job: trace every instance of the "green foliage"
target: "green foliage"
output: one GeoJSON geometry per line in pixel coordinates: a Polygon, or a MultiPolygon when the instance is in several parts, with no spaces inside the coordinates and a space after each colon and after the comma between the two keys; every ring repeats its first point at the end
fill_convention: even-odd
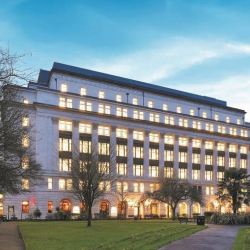
{"type": "Polygon", "coordinates": [[[33,214],[36,219],[39,218],[41,218],[39,217],[43,214],[41,212],[37,207],[34,212],[33,213],[33,214]]]}
{"type": "Polygon", "coordinates": [[[204,215],[207,217],[211,217],[214,213],[215,212],[210,212],[206,211],[205,213],[204,211],[204,215]]]}
{"type": "Polygon", "coordinates": [[[210,221],[210,223],[214,224],[227,225],[237,225],[250,224],[250,214],[240,214],[226,213],[224,214],[214,213],[211,218],[210,221]]]}
{"type": "Polygon", "coordinates": [[[250,227],[244,227],[240,229],[235,240],[233,250],[237,250],[241,249],[242,250],[250,249],[250,227]]]}

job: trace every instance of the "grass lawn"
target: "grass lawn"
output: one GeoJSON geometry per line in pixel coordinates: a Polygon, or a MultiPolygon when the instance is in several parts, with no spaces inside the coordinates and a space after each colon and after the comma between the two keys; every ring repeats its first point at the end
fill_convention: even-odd
{"type": "Polygon", "coordinates": [[[143,250],[147,250],[156,249],[168,243],[187,236],[207,227],[204,226],[197,226],[174,223],[162,220],[135,221],[129,220],[124,221],[112,220],[105,221],[93,221],[92,227],[87,227],[85,221],[47,222],[20,222],[19,226],[26,245],[27,250],[54,250],[56,249],[65,250],[106,249],[119,250],[123,249],[130,250],[128,249],[134,250],[138,249],[143,250]]]}
{"type": "Polygon", "coordinates": [[[233,250],[240,250],[238,249],[243,250],[250,249],[250,227],[244,227],[240,229],[236,237],[234,244],[233,250]]]}

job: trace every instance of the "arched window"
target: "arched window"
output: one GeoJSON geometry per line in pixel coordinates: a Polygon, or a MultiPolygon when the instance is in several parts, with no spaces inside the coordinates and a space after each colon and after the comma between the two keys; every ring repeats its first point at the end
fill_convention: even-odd
{"type": "Polygon", "coordinates": [[[183,202],[179,204],[180,216],[187,216],[187,204],[184,202],[183,202]]]}
{"type": "Polygon", "coordinates": [[[121,202],[121,200],[118,204],[118,216],[122,215],[126,215],[127,208],[127,204],[126,201],[121,202]]]}
{"type": "Polygon", "coordinates": [[[71,212],[71,204],[69,200],[67,199],[63,199],[60,203],[60,209],[65,212],[71,212]]]}
{"type": "Polygon", "coordinates": [[[200,207],[199,203],[194,203],[193,206],[193,214],[200,214],[200,207]]]}
{"type": "Polygon", "coordinates": [[[100,213],[102,218],[104,218],[108,216],[109,216],[109,202],[106,200],[102,200],[100,203],[100,213]]]}
{"type": "Polygon", "coordinates": [[[85,201],[82,201],[80,205],[80,213],[85,214],[87,213],[86,205],[85,201]]]}
{"type": "Polygon", "coordinates": [[[211,202],[207,204],[206,207],[206,211],[209,212],[214,212],[214,204],[211,202]]]}

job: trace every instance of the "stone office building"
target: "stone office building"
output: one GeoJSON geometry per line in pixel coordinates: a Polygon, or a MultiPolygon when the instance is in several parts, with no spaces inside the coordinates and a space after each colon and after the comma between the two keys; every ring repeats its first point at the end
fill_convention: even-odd
{"type": "MultiPolygon", "coordinates": [[[[245,111],[228,106],[225,101],[189,93],[84,69],[58,63],[54,63],[51,71],[41,70],[37,82],[30,82],[27,88],[23,88],[23,102],[33,107],[33,118],[39,139],[36,143],[37,161],[41,163],[43,167],[44,184],[33,188],[30,193],[16,196],[0,195],[0,213],[8,214],[8,206],[14,207],[15,215],[19,218],[24,218],[37,207],[42,211],[44,217],[48,213],[55,212],[55,208],[60,206],[62,210],[78,213],[84,208],[66,192],[72,188],[72,182],[64,173],[70,170],[72,145],[79,145],[80,151],[84,150],[84,146],[94,143],[98,145],[99,155],[109,155],[110,148],[116,148],[112,153],[116,160],[116,167],[117,173],[124,176],[123,188],[130,191],[125,212],[127,217],[138,215],[144,216],[150,214],[155,214],[167,217],[171,216],[171,211],[167,205],[151,201],[142,207],[138,201],[144,191],[156,189],[159,172],[163,170],[165,175],[171,177],[175,171],[181,179],[187,179],[200,190],[206,193],[206,204],[203,208],[198,204],[190,204],[187,200],[180,203],[177,212],[190,216],[194,213],[202,214],[206,211],[218,211],[218,204],[215,199],[217,181],[223,177],[223,170],[230,168],[243,168],[249,170],[249,132],[250,124],[245,121],[245,111]]],[[[93,213],[101,212],[108,215],[115,216],[119,213],[119,202],[108,195],[97,202],[93,209],[93,213]]],[[[23,188],[29,188],[29,182],[25,181],[23,188]]],[[[227,208],[222,206],[221,211],[226,212],[227,208]]],[[[121,188],[121,183],[117,182],[117,188],[121,188]]],[[[242,211],[246,211],[247,207],[241,207],[242,211]]]]}

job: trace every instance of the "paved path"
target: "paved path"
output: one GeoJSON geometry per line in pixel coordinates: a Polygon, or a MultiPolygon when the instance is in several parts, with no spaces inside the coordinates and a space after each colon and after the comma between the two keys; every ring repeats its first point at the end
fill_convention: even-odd
{"type": "Polygon", "coordinates": [[[196,233],[190,236],[169,244],[159,249],[160,250],[231,250],[233,247],[234,240],[238,231],[242,226],[234,226],[214,225],[208,225],[208,229],[203,230],[196,233]]]}
{"type": "Polygon", "coordinates": [[[24,242],[23,241],[19,231],[18,226],[16,222],[0,222],[0,249],[3,250],[25,250],[24,242]]]}

